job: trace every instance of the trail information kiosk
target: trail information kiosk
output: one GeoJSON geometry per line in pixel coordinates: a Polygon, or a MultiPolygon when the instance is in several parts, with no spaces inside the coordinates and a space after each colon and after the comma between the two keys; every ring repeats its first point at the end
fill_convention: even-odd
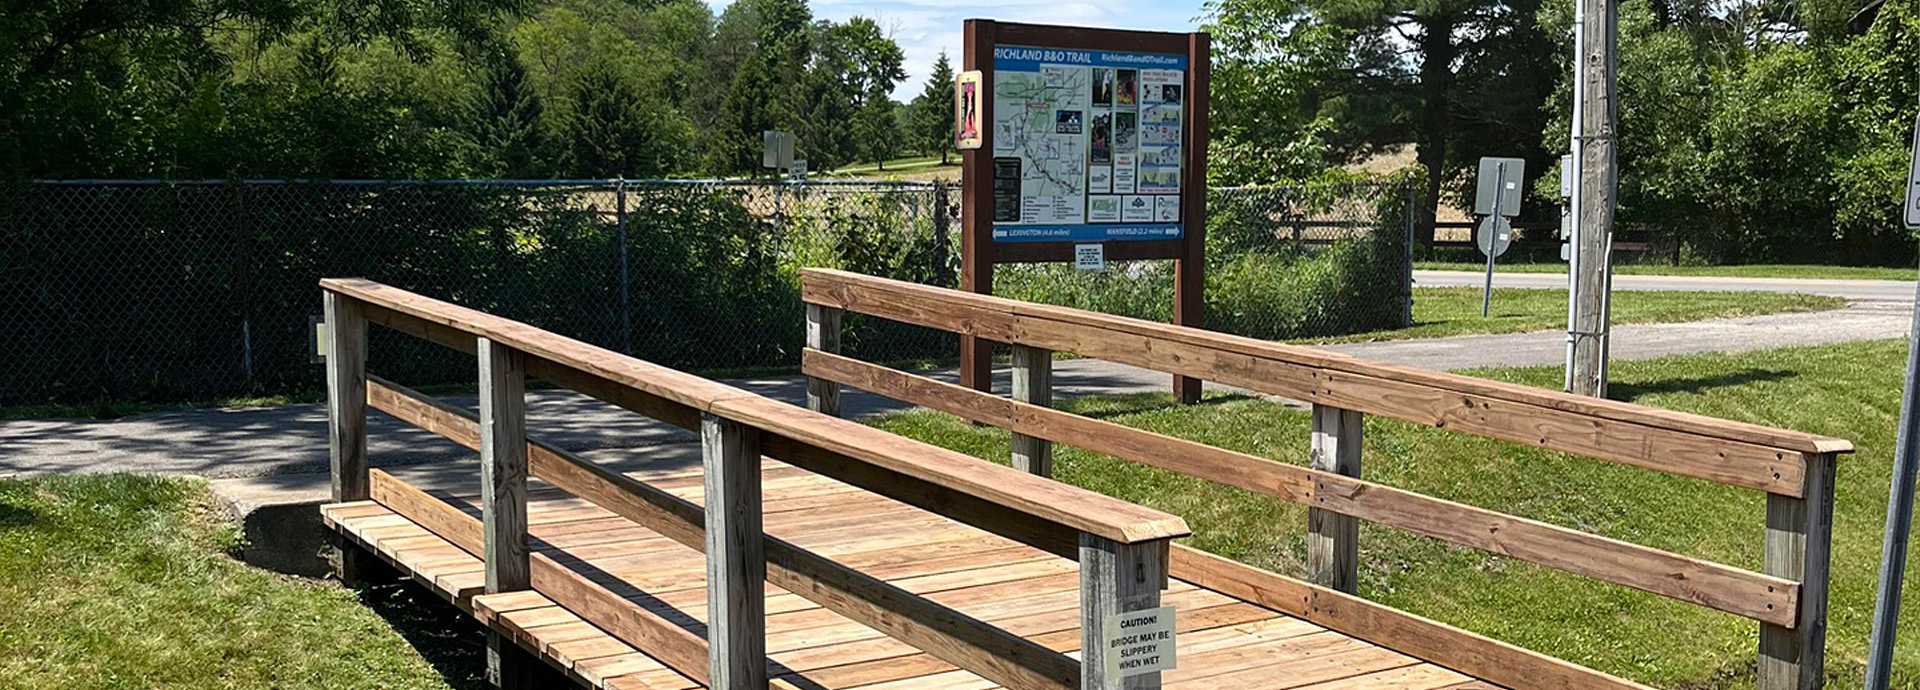
{"type": "MultiPolygon", "coordinates": [[[[972,96],[956,98],[956,119],[963,156],[963,289],[990,295],[995,263],[1069,262],[1086,253],[1088,243],[1098,243],[1105,260],[1175,259],[1175,323],[1201,326],[1209,47],[1207,34],[1134,31],[1004,23],[978,19],[966,21],[963,87],[972,96]]],[[[970,336],[961,337],[962,379],[970,387],[988,391],[991,349],[970,336]]],[[[1184,400],[1197,400],[1200,381],[1176,377],[1175,388],[1184,400]]]]}

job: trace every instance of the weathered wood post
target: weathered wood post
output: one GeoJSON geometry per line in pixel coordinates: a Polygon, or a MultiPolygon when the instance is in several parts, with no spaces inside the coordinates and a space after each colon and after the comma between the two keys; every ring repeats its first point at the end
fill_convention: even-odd
{"type": "MultiPolygon", "coordinates": [[[[1049,408],[1052,403],[1051,351],[1035,347],[1017,344],[1012,346],[1012,397],[1016,400],[1049,408]]],[[[1015,432],[1011,436],[1011,457],[1013,467],[1042,477],[1051,477],[1053,473],[1053,448],[1050,441],[1015,432]]]]}
{"type": "MultiPolygon", "coordinates": [[[[806,343],[808,347],[830,353],[838,354],[840,350],[843,310],[838,308],[816,304],[806,304],[806,343]]],[[[806,376],[808,409],[825,414],[840,416],[840,386],[832,381],[811,376],[806,376]]]]}
{"type": "MultiPolygon", "coordinates": [[[[324,290],[325,339],[324,344],[326,383],[328,391],[328,440],[333,502],[365,500],[369,498],[369,486],[366,419],[366,385],[367,324],[361,304],[353,298],[324,290]]],[[[355,586],[382,569],[383,563],[336,532],[329,532],[329,543],[325,555],[336,578],[349,586],[355,586]]]]}
{"type": "Polygon", "coordinates": [[[328,291],[323,293],[326,324],[325,364],[329,397],[328,415],[330,464],[332,473],[332,497],[334,502],[366,500],[369,496],[369,478],[367,461],[366,386],[367,325],[361,304],[353,298],[328,291]]]}
{"type": "Polygon", "coordinates": [[[1835,456],[1831,454],[1807,454],[1803,496],[1799,498],[1775,494],[1768,494],[1763,573],[1801,582],[1795,625],[1790,628],[1761,623],[1757,680],[1758,690],[1818,690],[1824,683],[1824,647],[1827,619],[1832,518],[1834,497],[1835,456]]]}
{"type": "MultiPolygon", "coordinates": [[[[1318,508],[1308,509],[1308,575],[1310,581],[1343,592],[1354,593],[1357,583],[1358,521],[1353,517],[1318,508]]],[[[1314,404],[1312,409],[1311,468],[1353,477],[1361,476],[1363,415],[1357,411],[1314,404]]]]}
{"type": "Polygon", "coordinates": [[[757,429],[708,414],[702,418],[702,451],[704,474],[708,601],[709,687],[719,690],[764,690],[767,686],[764,582],[767,573],[763,550],[760,440],[757,429]]]}
{"type": "Polygon", "coordinates": [[[1082,690],[1156,690],[1162,687],[1161,675],[1158,671],[1114,678],[1107,673],[1109,651],[1104,643],[1116,633],[1108,628],[1108,616],[1160,607],[1161,593],[1168,584],[1169,540],[1164,539],[1130,544],[1125,544],[1082,532],[1079,546],[1082,601],[1082,690]]]}
{"type": "MultiPolygon", "coordinates": [[[[525,355],[484,337],[477,339],[479,373],[485,590],[489,595],[531,588],[526,499],[527,463],[525,420],[525,355]]],[[[487,678],[494,686],[511,690],[531,689],[540,661],[501,634],[489,629],[487,636],[487,678]]]]}

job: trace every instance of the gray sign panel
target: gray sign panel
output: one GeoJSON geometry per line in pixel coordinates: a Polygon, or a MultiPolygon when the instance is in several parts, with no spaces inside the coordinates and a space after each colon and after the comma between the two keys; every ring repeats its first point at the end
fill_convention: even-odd
{"type": "Polygon", "coordinates": [[[1504,254],[1512,243],[1513,233],[1510,222],[1503,216],[1491,216],[1481,220],[1475,232],[1475,241],[1480,251],[1485,255],[1498,256],[1504,254]]]}
{"type": "Polygon", "coordinates": [[[1910,230],[1920,230],[1920,117],[1916,117],[1915,130],[1912,153],[1912,160],[1905,198],[1903,216],[1905,227],[1910,230]]]}
{"type": "Polygon", "coordinates": [[[1497,209],[1499,215],[1509,217],[1517,215],[1521,209],[1521,193],[1523,184],[1525,163],[1523,159],[1510,158],[1484,157],[1480,159],[1474,209],[1476,215],[1494,215],[1497,209]]]}

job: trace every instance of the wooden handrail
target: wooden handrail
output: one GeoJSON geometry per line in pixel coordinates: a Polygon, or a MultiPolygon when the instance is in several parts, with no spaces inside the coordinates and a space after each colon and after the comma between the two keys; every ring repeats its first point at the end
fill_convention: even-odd
{"type": "MultiPolygon", "coordinates": [[[[1061,351],[1245,388],[1312,403],[1315,423],[1313,469],[1276,463],[1048,409],[1044,396],[1032,401],[1011,400],[811,349],[804,354],[803,369],[813,380],[846,384],[1008,429],[1018,438],[1067,443],[1308,505],[1310,573],[1330,600],[1352,599],[1357,533],[1350,520],[1361,519],[1740,615],[1761,621],[1759,683],[1762,690],[1798,690],[1817,686],[1823,672],[1835,460],[1854,446],[1840,439],[1377,362],[1319,350],[1063,307],[1023,302],[827,269],[804,269],[801,295],[809,310],[850,311],[1041,351],[1061,351]],[[1764,568],[1757,573],[1378,485],[1359,478],[1359,446],[1364,413],[1762,491],[1767,497],[1764,568]]],[[[1408,631],[1392,627],[1376,632],[1396,642],[1408,631]]]]}
{"type": "MultiPolygon", "coordinates": [[[[773,456],[848,458],[877,470],[909,478],[1074,531],[1128,544],[1186,536],[1191,532],[1182,518],[1082,489],[1066,486],[962,454],[773,400],[705,378],[664,367],[507,319],[362,279],[324,279],[320,287],[386,312],[370,321],[401,325],[403,330],[440,342],[451,338],[431,335],[436,330],[482,337],[528,354],[527,373],[624,406],[632,401],[607,389],[644,395],[650,404],[670,403],[747,424],[769,435],[766,452],[773,456]],[[550,376],[557,369],[569,370],[574,376],[550,376]],[[580,378],[592,379],[595,385],[577,385],[580,378]]],[[[820,462],[809,468],[830,476],[854,470],[820,462]]],[[[668,420],[686,415],[661,414],[668,420]]]]}
{"type": "Polygon", "coordinates": [[[1316,470],[1017,401],[829,353],[808,350],[803,357],[803,371],[814,376],[986,424],[1201,478],[1493,553],[1787,627],[1794,626],[1799,586],[1797,582],[1389,487],[1373,482],[1316,470]]]}
{"type": "Polygon", "coordinates": [[[1261,392],[1744,487],[1795,497],[1802,496],[1807,456],[1852,452],[1850,441],[1544,390],[1459,375],[1378,363],[1329,352],[1095,312],[1030,303],[827,269],[804,269],[801,295],[806,302],[1003,342],[1045,348],[1221,382],[1261,392]]]}

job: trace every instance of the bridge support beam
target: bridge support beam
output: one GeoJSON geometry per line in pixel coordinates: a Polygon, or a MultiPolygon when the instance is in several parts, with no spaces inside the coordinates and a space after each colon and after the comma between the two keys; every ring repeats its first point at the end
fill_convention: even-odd
{"type": "Polygon", "coordinates": [[[709,614],[708,638],[710,687],[716,690],[762,690],[767,687],[765,591],[766,568],[762,514],[760,439],[758,429],[706,413],[702,419],[702,449],[704,472],[705,537],[709,614]]]}
{"type": "Polygon", "coordinates": [[[1167,587],[1170,539],[1126,544],[1083,533],[1079,546],[1082,601],[1082,690],[1157,690],[1162,687],[1161,673],[1153,672],[1130,676],[1112,676],[1107,673],[1108,651],[1105,642],[1117,632],[1109,629],[1109,617],[1117,614],[1160,607],[1162,589],[1167,587]]]}
{"type": "MultiPolygon", "coordinates": [[[[814,304],[807,304],[805,308],[806,318],[806,343],[808,347],[837,355],[840,351],[843,309],[814,304]]],[[[807,389],[807,407],[813,411],[834,416],[840,416],[840,385],[832,381],[808,375],[806,379],[807,389]]]]}
{"type": "MultiPolygon", "coordinates": [[[[1024,345],[1012,345],[1012,396],[1015,400],[1045,407],[1052,406],[1052,351],[1024,345]]],[[[1051,441],[1015,432],[1011,436],[1011,459],[1013,467],[1042,477],[1051,477],[1053,473],[1053,449],[1051,441]]]]}
{"type": "MultiPolygon", "coordinates": [[[[485,590],[488,594],[525,590],[531,588],[526,499],[527,461],[525,422],[525,355],[484,337],[477,340],[479,371],[483,530],[485,590]]],[[[486,670],[488,683],[504,690],[531,690],[544,664],[508,638],[490,629],[487,635],[486,670]]]]}
{"type": "Polygon", "coordinates": [[[1768,494],[1763,573],[1802,582],[1794,628],[1761,623],[1757,683],[1758,690],[1819,690],[1824,684],[1824,648],[1827,620],[1835,460],[1832,454],[1807,454],[1803,498],[1768,494]]]}
{"type": "MultiPolygon", "coordinates": [[[[1354,593],[1357,587],[1358,565],[1357,556],[1359,527],[1357,518],[1310,506],[1308,510],[1308,579],[1316,584],[1347,593],[1354,593]]],[[[1312,407],[1312,434],[1310,460],[1312,469],[1358,478],[1361,474],[1364,416],[1357,411],[1316,404],[1312,407]]]]}

